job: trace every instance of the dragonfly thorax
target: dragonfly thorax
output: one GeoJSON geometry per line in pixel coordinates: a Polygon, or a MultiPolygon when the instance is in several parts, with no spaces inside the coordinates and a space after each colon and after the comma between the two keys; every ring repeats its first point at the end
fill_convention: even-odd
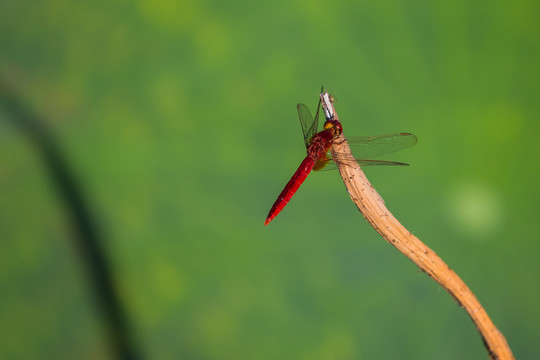
{"type": "Polygon", "coordinates": [[[319,158],[323,154],[327,152],[330,148],[332,141],[334,137],[332,129],[326,129],[316,134],[308,145],[307,150],[308,156],[310,156],[315,160],[319,158]]]}

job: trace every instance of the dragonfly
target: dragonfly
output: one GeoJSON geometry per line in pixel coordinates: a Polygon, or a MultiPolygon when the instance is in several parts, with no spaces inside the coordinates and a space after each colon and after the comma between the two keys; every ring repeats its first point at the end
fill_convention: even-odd
{"type": "Polygon", "coordinates": [[[416,136],[410,133],[397,133],[367,137],[346,137],[353,155],[353,159],[349,155],[334,153],[334,158],[330,153],[330,148],[342,132],[341,123],[331,117],[326,120],[321,131],[317,133],[319,113],[321,106],[320,100],[314,119],[307,106],[301,103],[297,105],[297,108],[305,144],[307,155],[276,200],[271,209],[265,221],[265,226],[269,224],[283,209],[288,203],[307,177],[311,171],[332,170],[337,168],[337,163],[354,160],[361,166],[388,165],[408,166],[408,164],[399,162],[380,160],[371,160],[370,158],[392,153],[412,146],[418,142],[416,136]]]}

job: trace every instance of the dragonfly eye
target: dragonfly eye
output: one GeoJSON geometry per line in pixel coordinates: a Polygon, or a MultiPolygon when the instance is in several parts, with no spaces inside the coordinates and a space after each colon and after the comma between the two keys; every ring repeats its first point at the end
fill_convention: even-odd
{"type": "Polygon", "coordinates": [[[324,125],[324,129],[327,130],[332,130],[333,134],[335,137],[339,136],[342,132],[342,128],[341,124],[337,121],[333,120],[328,120],[324,125]]]}
{"type": "Polygon", "coordinates": [[[336,137],[340,135],[341,135],[342,131],[342,127],[340,123],[338,122],[336,122],[336,127],[335,125],[334,132],[336,137]]]}

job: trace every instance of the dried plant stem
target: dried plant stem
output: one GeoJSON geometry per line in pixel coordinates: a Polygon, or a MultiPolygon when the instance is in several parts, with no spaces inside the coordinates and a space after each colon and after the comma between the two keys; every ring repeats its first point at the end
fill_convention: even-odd
{"type": "MultiPolygon", "coordinates": [[[[405,255],[444,288],[467,312],[477,327],[483,339],[491,359],[506,360],[515,359],[503,335],[495,326],[474,294],[455,272],[433,251],[407,230],[392,214],[386,207],[383,200],[368,180],[358,164],[353,161],[343,161],[338,164],[339,171],[351,198],[364,217],[381,236],[405,255]]],[[[338,153],[352,156],[349,146],[342,134],[334,143],[331,150],[333,154],[338,153]]],[[[339,120],[331,102],[325,104],[323,99],[323,106],[332,106],[331,111],[334,115],[334,119],[339,120]]]]}

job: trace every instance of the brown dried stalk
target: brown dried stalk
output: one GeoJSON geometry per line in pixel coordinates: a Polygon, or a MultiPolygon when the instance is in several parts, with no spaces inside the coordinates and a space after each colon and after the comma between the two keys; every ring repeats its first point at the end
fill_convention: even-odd
{"type": "MultiPolygon", "coordinates": [[[[515,359],[503,335],[495,326],[474,294],[455,272],[433,251],[407,230],[392,214],[386,207],[383,200],[368,180],[358,164],[351,160],[344,160],[337,163],[342,178],[351,198],[365,218],[371,225],[385,240],[398,249],[438,283],[465,309],[480,332],[491,359],[504,360],[515,359]]],[[[350,148],[342,133],[334,142],[331,150],[334,157],[337,152],[341,158],[353,159],[350,148]]],[[[321,96],[324,113],[332,115],[334,120],[339,120],[334,108],[331,97],[324,91],[321,96]]]]}

